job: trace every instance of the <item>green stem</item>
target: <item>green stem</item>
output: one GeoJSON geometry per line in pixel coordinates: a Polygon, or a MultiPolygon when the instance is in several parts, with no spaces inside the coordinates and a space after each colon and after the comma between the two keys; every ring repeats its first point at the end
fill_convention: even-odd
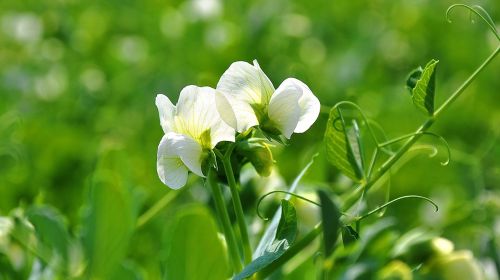
{"type": "Polygon", "coordinates": [[[215,171],[210,167],[207,178],[207,182],[210,187],[212,191],[213,197],[215,204],[217,213],[223,228],[224,234],[227,244],[232,265],[235,273],[241,272],[242,266],[238,249],[235,236],[231,226],[231,224],[227,210],[220,187],[216,179],[217,175],[215,171]]]}
{"type": "Polygon", "coordinates": [[[142,227],[145,224],[150,220],[164,208],[180,194],[183,190],[182,188],[181,190],[175,191],[170,191],[165,195],[157,202],[143,214],[138,218],[136,226],[138,228],[142,227]]]}
{"type": "Polygon", "coordinates": [[[500,44],[495,51],[480,65],[458,89],[436,110],[434,115],[428,118],[417,130],[412,137],[410,137],[400,149],[386,161],[370,179],[348,197],[344,205],[344,209],[346,210],[353,206],[359,197],[361,191],[367,191],[398,161],[412,146],[422,135],[426,134],[429,129],[441,113],[453,103],[478,75],[494,58],[500,51],[500,44]]]}
{"type": "MultiPolygon", "coordinates": [[[[221,157],[225,173],[231,193],[233,205],[240,232],[243,248],[244,258],[245,264],[251,263],[252,259],[252,252],[249,240],[248,232],[243,210],[236,181],[234,175],[230,159],[233,150],[236,145],[232,145],[227,151],[225,155],[221,157]]],[[[219,151],[216,151],[216,154],[221,155],[219,151]]]]}

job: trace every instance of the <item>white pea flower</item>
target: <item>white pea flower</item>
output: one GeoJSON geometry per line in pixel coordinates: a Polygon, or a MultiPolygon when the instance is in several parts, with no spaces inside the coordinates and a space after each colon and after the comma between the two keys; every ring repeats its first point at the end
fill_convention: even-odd
{"type": "Polygon", "coordinates": [[[179,189],[187,183],[188,170],[204,178],[201,165],[208,155],[208,151],[214,148],[220,141],[235,141],[235,131],[221,119],[215,105],[215,89],[208,87],[199,87],[190,85],[182,89],[176,107],[166,96],[161,94],[157,95],[155,102],[159,112],[161,125],[165,134],[159,143],[157,158],[157,171],[162,183],[173,189],[179,189]]]}
{"type": "Polygon", "coordinates": [[[216,104],[221,117],[227,124],[239,132],[243,132],[252,127],[258,125],[265,131],[274,134],[282,134],[289,139],[293,132],[298,133],[305,132],[316,120],[320,111],[320,102],[305,83],[293,78],[288,78],[275,90],[271,82],[261,69],[255,59],[252,65],[243,61],[234,62],[223,74],[216,88],[216,104]]]}

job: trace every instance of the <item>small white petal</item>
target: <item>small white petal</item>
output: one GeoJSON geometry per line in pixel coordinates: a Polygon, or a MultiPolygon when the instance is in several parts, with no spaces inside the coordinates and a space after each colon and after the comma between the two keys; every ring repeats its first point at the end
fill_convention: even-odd
{"type": "Polygon", "coordinates": [[[187,86],[181,91],[177,106],[176,126],[177,132],[188,135],[203,145],[204,148],[213,148],[220,141],[234,141],[235,131],[225,123],[222,120],[216,107],[215,96],[215,89],[208,87],[187,86]],[[210,137],[210,143],[205,143],[206,140],[204,135],[208,130],[210,137]]]}
{"type": "Polygon", "coordinates": [[[239,132],[245,131],[251,127],[255,126],[259,124],[254,109],[250,105],[244,101],[236,99],[230,95],[222,93],[218,91],[216,93],[216,102],[217,108],[221,117],[224,122],[234,129],[239,132]]]}
{"type": "Polygon", "coordinates": [[[302,94],[299,100],[299,105],[301,109],[300,118],[297,126],[294,131],[296,133],[302,133],[309,129],[319,116],[320,110],[320,103],[318,99],[312,92],[307,85],[299,80],[292,78],[288,78],[281,84],[293,84],[302,90],[302,94]]]}
{"type": "Polygon", "coordinates": [[[182,187],[186,184],[188,176],[188,169],[178,156],[174,152],[171,146],[171,142],[165,135],[161,141],[158,148],[157,163],[157,172],[160,179],[164,184],[173,189],[178,189],[182,187]]]}
{"type": "Polygon", "coordinates": [[[223,74],[217,85],[217,90],[221,91],[222,93],[229,94],[240,100],[246,101],[247,103],[254,104],[267,104],[274,90],[274,88],[271,82],[261,69],[256,61],[254,61],[255,66],[243,61],[239,61],[231,64],[230,66],[223,74]]]}
{"type": "Polygon", "coordinates": [[[162,94],[158,94],[156,97],[155,102],[159,112],[160,122],[162,128],[164,132],[165,134],[174,130],[173,126],[174,126],[173,122],[175,113],[175,107],[169,99],[168,97],[162,94]]]}
{"type": "Polygon", "coordinates": [[[301,109],[299,104],[299,100],[302,94],[302,90],[294,84],[281,84],[271,98],[269,105],[269,111],[268,115],[271,121],[284,136],[289,139],[297,126],[300,118],[301,109]]]}

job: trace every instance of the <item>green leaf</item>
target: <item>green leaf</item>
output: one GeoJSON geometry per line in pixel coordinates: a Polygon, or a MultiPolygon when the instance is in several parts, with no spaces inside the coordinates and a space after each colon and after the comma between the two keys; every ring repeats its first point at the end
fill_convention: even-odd
{"type": "MultiPolygon", "coordinates": [[[[280,218],[281,206],[275,213],[271,222],[266,229],[258,245],[253,254],[254,258],[260,256],[264,254],[266,249],[273,241],[275,237],[278,225],[280,218]]],[[[308,163],[301,171],[294,180],[287,192],[294,192],[297,188],[299,183],[302,178],[313,164],[317,154],[315,154],[308,163]]],[[[292,196],[288,195],[284,198],[287,200],[292,196]]]]}
{"type": "Polygon", "coordinates": [[[439,61],[435,60],[431,60],[425,67],[418,76],[415,70],[410,76],[407,82],[407,85],[412,83],[411,80],[414,73],[417,80],[414,87],[412,87],[412,95],[413,103],[421,110],[431,116],[434,114],[434,107],[435,85],[435,80],[436,66],[439,61]]]}
{"type": "Polygon", "coordinates": [[[284,254],[293,243],[297,235],[297,220],[295,208],[292,203],[284,199],[281,202],[281,206],[282,212],[274,241],[266,249],[264,254],[254,260],[244,268],[242,272],[237,275],[232,279],[236,280],[240,280],[251,276],[255,273],[267,267],[284,254]]]}
{"type": "Polygon", "coordinates": [[[359,234],[350,226],[343,226],[342,229],[342,238],[344,246],[346,247],[359,239],[359,234]]]}
{"type": "Polygon", "coordinates": [[[211,280],[227,279],[229,274],[229,266],[222,241],[218,236],[215,222],[212,216],[206,208],[202,206],[195,206],[191,205],[178,211],[170,222],[165,228],[166,230],[163,236],[163,266],[164,270],[163,279],[185,279],[194,280],[198,279],[211,280]]]}
{"type": "Polygon", "coordinates": [[[109,279],[118,268],[126,253],[132,233],[135,228],[135,215],[134,206],[130,190],[122,185],[121,180],[103,174],[95,177],[90,188],[90,199],[88,203],[87,215],[84,219],[83,238],[83,243],[88,262],[87,273],[89,278],[109,279]]]}
{"type": "Polygon", "coordinates": [[[334,203],[328,196],[326,192],[322,190],[320,190],[317,192],[320,199],[321,209],[321,215],[323,226],[323,238],[325,254],[324,257],[327,258],[333,253],[335,243],[336,243],[341,225],[340,220],[341,214],[338,208],[334,203]]]}
{"type": "Polygon", "coordinates": [[[35,233],[38,239],[45,247],[50,249],[50,253],[52,258],[56,255],[59,256],[61,261],[68,261],[68,250],[70,242],[70,236],[65,225],[64,218],[57,210],[49,206],[38,205],[30,208],[26,214],[29,220],[33,225],[35,229],[35,233]]]}
{"type": "Polygon", "coordinates": [[[326,153],[328,161],[335,166],[347,176],[357,182],[361,181],[364,177],[363,164],[360,143],[360,138],[359,131],[357,127],[357,123],[353,121],[352,126],[348,126],[345,121],[340,108],[336,106],[331,109],[325,133],[326,153]]]}

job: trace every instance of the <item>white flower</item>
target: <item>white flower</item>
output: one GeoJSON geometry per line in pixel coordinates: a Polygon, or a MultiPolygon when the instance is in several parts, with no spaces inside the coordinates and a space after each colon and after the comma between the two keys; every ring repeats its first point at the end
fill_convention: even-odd
{"type": "Polygon", "coordinates": [[[289,139],[293,132],[298,133],[306,132],[319,116],[320,106],[319,101],[305,83],[293,78],[288,78],[275,90],[271,82],[261,69],[255,59],[253,65],[243,61],[234,62],[225,72],[217,85],[216,94],[216,104],[221,117],[228,125],[234,128],[239,132],[243,132],[252,127],[258,125],[265,131],[277,134],[282,134],[289,139]]]}
{"type": "Polygon", "coordinates": [[[204,177],[202,170],[202,164],[207,155],[207,152],[215,147],[220,141],[235,141],[235,131],[225,123],[221,119],[216,109],[215,100],[215,90],[209,87],[205,87],[187,86],[181,91],[177,105],[175,107],[166,95],[158,94],[155,102],[159,112],[161,125],[165,134],[159,144],[157,158],[157,171],[160,178],[163,183],[173,189],[178,189],[186,184],[188,174],[188,170],[200,176],[204,177]]]}

